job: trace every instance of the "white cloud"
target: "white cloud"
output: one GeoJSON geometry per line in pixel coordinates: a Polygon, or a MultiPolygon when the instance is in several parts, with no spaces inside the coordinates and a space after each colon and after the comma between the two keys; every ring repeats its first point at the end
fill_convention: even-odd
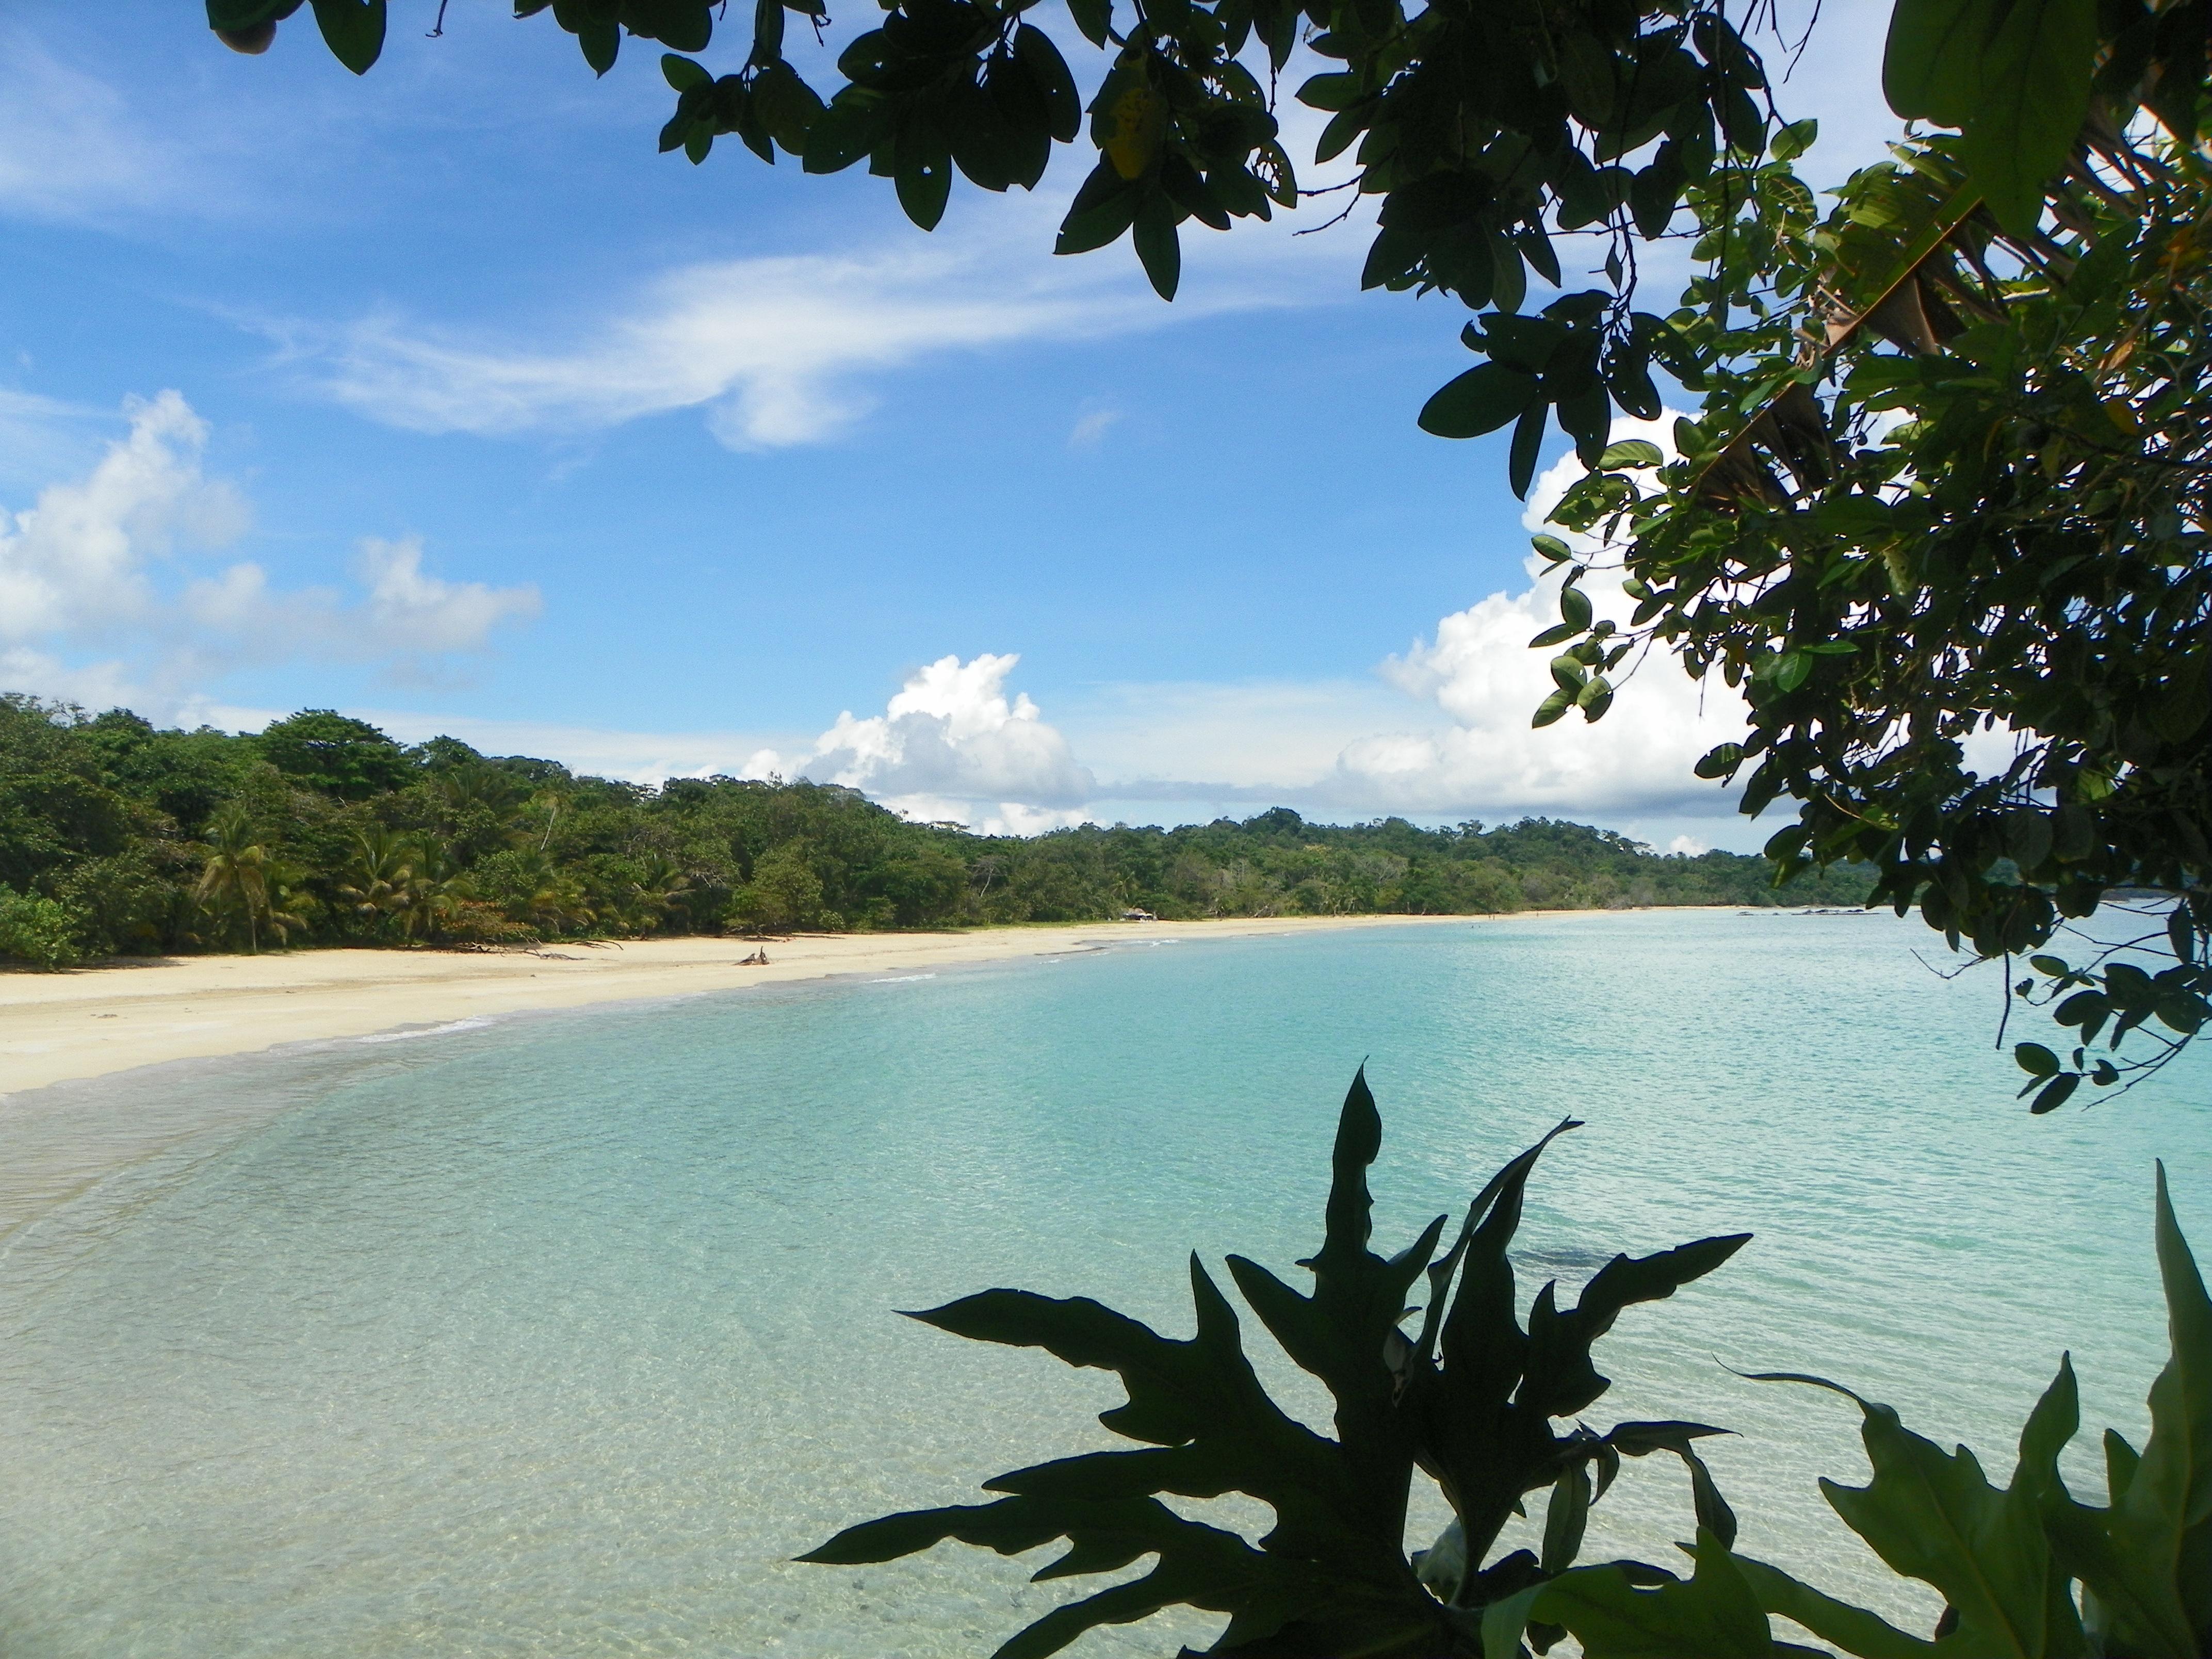
{"type": "Polygon", "coordinates": [[[912,672],[880,715],[860,719],[846,710],[804,755],[787,759],[771,749],[756,753],[743,769],[747,775],[778,774],[854,787],[918,819],[960,821],[985,832],[1031,834],[1084,820],[1084,804],[1097,793],[1092,773],[1075,762],[1064,734],[1047,722],[1026,692],[1008,699],[1004,684],[1020,657],[983,653],[966,663],[949,654],[912,672]]]}
{"type": "Polygon", "coordinates": [[[495,589],[479,582],[453,583],[422,570],[423,548],[419,536],[392,541],[365,537],[359,544],[356,571],[367,592],[357,620],[385,653],[414,660],[483,648],[492,631],[502,623],[536,617],[542,605],[535,586],[495,589]]]}
{"type": "Polygon", "coordinates": [[[537,590],[449,582],[422,571],[420,542],[363,540],[356,561],[364,592],[351,602],[331,588],[277,589],[258,563],[236,561],[210,572],[192,567],[191,556],[229,549],[248,532],[252,513],[238,490],[201,467],[209,428],[178,392],[126,404],[129,428],[82,477],[47,485],[32,507],[0,517],[0,674],[9,686],[91,703],[131,702],[149,713],[170,714],[207,693],[210,683],[237,665],[307,656],[369,663],[416,673],[437,659],[483,648],[498,624],[537,613],[537,590]]]}
{"type": "Polygon", "coordinates": [[[1667,845],[1666,851],[1670,854],[1688,857],[1698,856],[1711,850],[1710,844],[1701,838],[1686,834],[1679,834],[1673,837],[1667,845]]]}
{"type": "Polygon", "coordinates": [[[244,501],[228,483],[204,478],[198,467],[207,428],[174,391],[126,405],[131,428],[82,481],[52,484],[41,492],[37,505],[0,524],[0,639],[11,645],[56,635],[83,637],[149,623],[160,600],[149,577],[149,563],[186,547],[220,547],[242,536],[251,519],[244,501]]]}
{"type": "Polygon", "coordinates": [[[507,434],[592,430],[677,409],[702,408],[713,434],[732,449],[763,449],[818,442],[839,432],[872,407],[863,379],[933,353],[981,349],[1045,335],[1061,337],[1150,324],[1133,294],[1089,292],[1072,281],[982,283],[988,264],[974,253],[941,246],[903,246],[872,257],[796,256],[741,259],[681,267],[649,283],[611,319],[594,318],[582,339],[546,349],[414,325],[389,315],[362,320],[319,351],[313,371],[331,396],[374,419],[418,431],[507,434]]]}
{"type": "MultiPolygon", "coordinates": [[[[1563,573],[1532,554],[1527,562],[1533,585],[1518,594],[1498,592],[1438,622],[1433,635],[1382,666],[1386,680],[1449,716],[1449,726],[1374,735],[1346,745],[1322,791],[1328,799],[1414,813],[1619,813],[1726,811],[1729,804],[1718,787],[1694,780],[1692,766],[1711,747],[1743,736],[1747,714],[1739,695],[1721,684],[1692,682],[1662,648],[1615,672],[1616,697],[1603,719],[1592,724],[1573,713],[1545,729],[1531,728],[1530,715],[1553,688],[1547,653],[1528,648],[1529,639],[1557,621],[1563,573]]],[[[1583,469],[1571,453],[1540,476],[1522,518],[1527,528],[1559,533],[1548,517],[1583,469]]],[[[1632,606],[1613,577],[1595,573],[1583,584],[1598,617],[1626,623],[1632,606]]],[[[1672,455],[1672,411],[1655,422],[1617,421],[1614,439],[1644,438],[1672,455]]],[[[1565,535],[1585,555],[1601,550],[1592,536],[1565,535]]]]}
{"type": "Polygon", "coordinates": [[[322,372],[330,393],[369,417],[414,430],[496,434],[593,429],[679,408],[704,407],[714,435],[733,449],[766,448],[819,441],[866,411],[870,398],[850,382],[860,371],[893,368],[927,352],[982,347],[1092,322],[1066,296],[1033,291],[992,292],[977,287],[964,259],[925,246],[871,258],[797,257],[744,259],[684,267],[656,280],[611,322],[594,321],[586,341],[548,349],[459,337],[381,316],[356,324],[331,348],[322,372]]]}
{"type": "MultiPolygon", "coordinates": [[[[1172,306],[1154,295],[1126,242],[1076,258],[1048,252],[1063,204],[1058,194],[983,199],[962,185],[947,222],[926,240],[903,222],[872,252],[803,252],[685,264],[613,295],[594,291],[592,310],[570,318],[533,319],[526,327],[444,324],[386,312],[336,328],[311,320],[260,325],[279,343],[282,360],[316,390],[376,421],[412,430],[501,436],[592,432],[674,410],[699,409],[716,439],[734,450],[762,450],[821,442],[841,434],[874,407],[876,379],[927,357],[1043,339],[1059,343],[1180,325],[1230,312],[1352,301],[1364,242],[1357,228],[1295,240],[1287,214],[1267,224],[1242,221],[1231,235],[1184,227],[1184,283],[1172,306]]],[[[1101,410],[1078,421],[1070,446],[1094,444],[1117,415],[1101,410]]]]}

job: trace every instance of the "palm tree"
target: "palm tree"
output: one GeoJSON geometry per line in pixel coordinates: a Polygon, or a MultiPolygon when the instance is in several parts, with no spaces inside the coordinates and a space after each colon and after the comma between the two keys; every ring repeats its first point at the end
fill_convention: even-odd
{"type": "Polygon", "coordinates": [[[386,827],[380,825],[356,832],[348,881],[337,890],[350,902],[350,908],[374,930],[392,915],[405,916],[416,907],[419,848],[386,827]]]}
{"type": "Polygon", "coordinates": [[[520,812],[526,792],[521,781],[496,766],[477,760],[440,771],[433,781],[441,828],[462,860],[471,860],[516,842],[527,832],[520,812]]]}
{"type": "Polygon", "coordinates": [[[258,954],[259,923],[270,914],[270,879],[273,860],[269,848],[261,842],[243,804],[234,802],[226,805],[211,822],[207,836],[210,848],[194,897],[213,915],[242,915],[248,933],[250,952],[258,954]]]}
{"type": "Polygon", "coordinates": [[[664,854],[653,851],[636,861],[628,889],[625,921],[638,933],[649,932],[664,924],[670,912],[690,892],[691,882],[684,870],[664,854]]]}
{"type": "Polygon", "coordinates": [[[541,848],[523,848],[499,854],[486,862],[486,884],[511,919],[535,928],[549,936],[590,927],[597,917],[580,884],[572,875],[559,867],[541,848]]]}
{"type": "Polygon", "coordinates": [[[428,939],[439,936],[475,893],[468,875],[458,866],[450,848],[427,835],[412,848],[414,860],[405,906],[397,912],[403,936],[411,943],[418,935],[428,939]]]}
{"type": "Polygon", "coordinates": [[[264,884],[266,896],[262,921],[280,945],[287,943],[293,930],[304,932],[312,926],[313,896],[294,890],[295,884],[305,879],[309,872],[300,866],[273,860],[267,865],[264,884]]]}

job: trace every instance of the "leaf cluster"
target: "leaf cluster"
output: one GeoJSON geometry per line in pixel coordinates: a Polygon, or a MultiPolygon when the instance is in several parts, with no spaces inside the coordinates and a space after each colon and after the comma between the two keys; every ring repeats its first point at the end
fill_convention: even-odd
{"type": "Polygon", "coordinates": [[[1863,1487],[1821,1480],[1829,1505],[1893,1572],[1936,1589],[1947,1605],[1932,1641],[1911,1634],[1753,1558],[1735,1554],[1729,1540],[1700,1528],[1691,1577],[1638,1587],[1617,1568],[1577,1568],[1492,1608],[1483,1632],[1488,1659],[1511,1659],[1530,1621],[1548,1620],[1575,1634],[1589,1659],[1752,1659],[1808,1651],[1774,1640],[1770,1618],[1787,1618],[1846,1653],[1870,1659],[2190,1659],[2212,1651],[2212,1302],[2173,1215],[2161,1166],[2156,1191],[2156,1253],[2168,1310],[2172,1355],[2150,1389],[2151,1435],[2140,1452],[2112,1430],[2104,1434],[2108,1504],[2083,1504],[2067,1489],[2057,1460],[2079,1428],[2078,1389],[2069,1357],[2025,1424],[2010,1484],[1997,1487],[1967,1447],[1948,1452],[1903,1425],[1896,1411],[1820,1378],[1778,1373],[1759,1380],[1814,1385],[1844,1395],[1859,1406],[1872,1479],[1863,1487]]]}
{"type": "Polygon", "coordinates": [[[1310,1293],[1238,1255],[1227,1267],[1243,1298],[1291,1359],[1324,1384],[1334,1403],[1334,1437],[1310,1429],[1273,1402],[1251,1366],[1235,1309],[1196,1257],[1190,1263],[1196,1333],[1174,1340],[1094,1301],[995,1289],[913,1316],[966,1338],[1044,1349],[1067,1364],[1117,1372],[1128,1398],[1099,1420],[1142,1449],[1078,1455],[1006,1474],[985,1483],[997,1500],[896,1515],[849,1528],[803,1559],[844,1565],[894,1559],[951,1539],[1016,1555],[1063,1539],[1067,1550],[1035,1575],[1040,1580],[1115,1571],[1149,1556],[1150,1570],[1050,1612],[999,1648],[1000,1659],[1030,1659],[1056,1651],[1086,1630],[1184,1604],[1230,1615],[1214,1654],[1425,1658],[1479,1651],[1481,1609],[1555,1577],[1578,1553],[1586,1514],[1627,1455],[1674,1452],[1696,1474],[1701,1522],[1734,1533],[1693,1444],[1717,1431],[1693,1423],[1625,1423],[1601,1435],[1575,1421],[1608,1387],[1590,1352],[1626,1307],[1661,1299],[1723,1263],[1749,1236],[1717,1237],[1643,1258],[1613,1257],[1566,1309],[1547,1283],[1521,1324],[1509,1251],[1534,1164],[1570,1119],[1501,1169],[1473,1202],[1452,1245],[1437,1254],[1449,1218],[1439,1217],[1408,1247],[1387,1259],[1372,1251],[1367,1171],[1381,1146],[1381,1121],[1363,1075],[1355,1078],[1340,1117],[1322,1246],[1310,1261],[1310,1293]],[[1444,1540],[1416,1564],[1403,1549],[1414,1471],[1435,1480],[1455,1516],[1444,1540]],[[1241,1492],[1271,1507],[1275,1524],[1257,1541],[1181,1513],[1165,1499],[1207,1499],[1241,1492]],[[1552,1492],[1543,1555],[1520,1549],[1485,1563],[1499,1534],[1532,1492],[1552,1492]],[[1425,1280],[1426,1310],[1406,1305],[1425,1280]]]}
{"type": "MultiPolygon", "coordinates": [[[[1874,896],[1987,957],[2032,954],[2044,981],[2018,988],[2080,1032],[2069,1064],[2040,1044],[2021,1048],[2041,1109],[2156,1067],[2212,1017],[2204,945],[2212,910],[2203,881],[2212,844],[2207,516],[2212,438],[2203,389],[2212,366],[2212,180],[2179,135],[2120,128],[2140,105],[2094,101],[2032,232],[2008,228],[2008,210],[1983,194],[1971,137],[1926,136],[1850,180],[1825,214],[1782,160],[1756,168],[1747,196],[1691,192],[1711,267],[1669,322],[1694,350],[1701,414],[1676,423],[1674,454],[1600,465],[1568,493],[1556,520],[1606,538],[1636,606],[1625,628],[1594,617],[1571,580],[1559,628],[1539,638],[1595,669],[1654,642],[1743,692],[1751,732],[1705,757],[1699,775],[1741,781],[1747,813],[1787,796],[1801,811],[1767,846],[1780,879],[1807,866],[1859,860],[1879,869],[1874,896]],[[2168,925],[2075,969],[2043,947],[2117,896],[2164,897],[2168,925]],[[2142,1061],[2091,1058],[2086,1048],[2102,1031],[2111,1047],[2142,1030],[2154,1049],[2142,1061]],[[2124,957],[2171,947],[2156,972],[2124,957]]],[[[2164,64],[2133,90],[2174,92],[2164,64]]]]}

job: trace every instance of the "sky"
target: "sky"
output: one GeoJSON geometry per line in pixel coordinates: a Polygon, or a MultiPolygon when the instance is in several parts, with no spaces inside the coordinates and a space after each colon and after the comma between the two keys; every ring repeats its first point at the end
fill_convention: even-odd
{"type": "MultiPolygon", "coordinates": [[[[841,781],[914,815],[1029,834],[1076,822],[1187,823],[1286,805],[1327,820],[1575,817],[1678,850],[1756,847],[1767,836],[1690,763],[1742,729],[1735,694],[1652,659],[1598,725],[1527,726],[1549,678],[1526,640],[1557,614],[1528,545],[1575,466],[1553,453],[1527,507],[1504,484],[1504,437],[1450,443],[1413,425],[1428,392],[1467,366],[1456,301],[1358,292],[1369,231],[1331,198],[1224,235],[1186,225],[1183,287],[1171,307],[1152,295],[1127,242],[1073,259],[1051,256],[1052,231],[1088,164],[1064,146],[1035,195],[991,196],[960,180],[933,234],[907,223],[886,180],[765,167],[729,139],[701,167],[654,149],[672,104],[653,43],[633,40],[598,81],[548,14],[517,21],[497,0],[453,0],[434,40],[434,0],[394,0],[384,60],[358,80],[329,58],[304,9],[259,58],[226,50],[183,0],[15,0],[0,30],[0,689],[243,731],[303,707],[338,707],[413,742],[437,734],[637,781],[723,773],[841,781]]],[[[1879,99],[1881,0],[1832,0],[1777,101],[1822,124],[1807,173],[1822,183],[1877,156],[1893,125],[1879,99]]],[[[828,52],[787,44],[816,85],[872,6],[833,17],[828,52]]],[[[1036,10],[1088,89],[1101,69],[1051,0],[1036,10]]],[[[703,61],[733,70],[750,37],[735,9],[703,61]]],[[[1317,119],[1285,98],[1291,150],[1310,156],[1317,119]]]]}

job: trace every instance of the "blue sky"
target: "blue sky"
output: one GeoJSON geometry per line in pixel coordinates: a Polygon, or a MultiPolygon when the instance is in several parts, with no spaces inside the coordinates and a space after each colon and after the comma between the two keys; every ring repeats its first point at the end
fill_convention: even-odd
{"type": "MultiPolygon", "coordinates": [[[[1050,234],[1085,164],[1064,146],[1036,196],[990,197],[961,182],[934,235],[906,224],[884,180],[763,167],[729,140],[700,168],[653,149],[672,101],[645,41],[597,82],[548,15],[517,23],[491,0],[452,0],[443,38],[424,39],[434,4],[397,0],[385,60],[358,81],[327,57],[303,11],[260,59],[223,50],[187,3],[31,3],[0,22],[0,687],[240,728],[305,705],[359,711],[409,739],[439,732],[627,776],[773,770],[851,781],[917,814],[1030,830],[1078,820],[1181,821],[1287,803],[1321,817],[1576,816],[1667,843],[1754,846],[1765,834],[1688,776],[1688,760],[1733,731],[1733,704],[1655,664],[1598,726],[1527,731],[1544,670],[1521,645],[1550,610],[1523,567],[1529,526],[1504,483],[1502,444],[1431,440],[1413,422],[1426,393],[1463,366],[1456,302],[1357,293],[1360,225],[1292,238],[1336,204],[1224,236],[1187,227],[1184,290],[1171,307],[1152,297],[1127,246],[1054,260],[1050,234]]],[[[1881,9],[1832,3],[1783,106],[1821,116],[1826,173],[1874,155],[1887,125],[1875,82],[1881,9]]],[[[706,61],[733,68],[750,32],[732,20],[706,61]]],[[[1047,7],[1081,78],[1097,60],[1047,7]]]]}

